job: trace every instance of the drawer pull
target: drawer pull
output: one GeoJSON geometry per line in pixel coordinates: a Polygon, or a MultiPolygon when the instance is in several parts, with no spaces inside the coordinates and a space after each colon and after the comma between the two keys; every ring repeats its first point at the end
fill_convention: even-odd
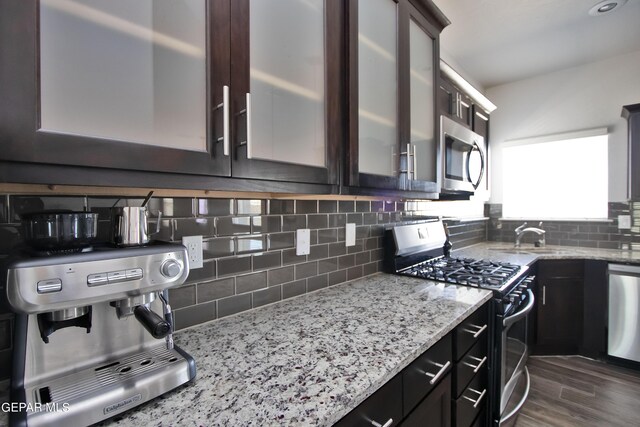
{"type": "Polygon", "coordinates": [[[475,400],[466,396],[464,396],[464,398],[473,403],[473,407],[476,408],[485,396],[487,390],[485,389],[481,392],[477,391],[473,389],[469,388],[468,390],[479,395],[479,397],[475,400]]]}
{"type": "Polygon", "coordinates": [[[391,417],[386,423],[382,424],[379,423],[375,421],[371,421],[371,424],[375,427],[389,427],[393,423],[393,419],[391,417]]]}
{"type": "Polygon", "coordinates": [[[435,374],[430,373],[425,371],[425,375],[431,378],[432,379],[428,382],[432,385],[436,383],[443,375],[452,363],[448,361],[443,365],[438,363],[434,363],[435,366],[440,368],[440,370],[435,374]]]}
{"type": "Polygon", "coordinates": [[[487,360],[486,356],[481,359],[476,357],[470,356],[469,357],[469,358],[479,362],[476,366],[470,363],[466,362],[464,362],[464,364],[472,368],[474,373],[477,373],[478,371],[484,364],[487,360]]]}
{"type": "Polygon", "coordinates": [[[464,331],[469,333],[473,335],[473,338],[477,338],[482,332],[488,328],[488,325],[486,324],[482,326],[470,324],[469,327],[475,328],[479,329],[476,331],[468,329],[463,329],[464,331]]]}

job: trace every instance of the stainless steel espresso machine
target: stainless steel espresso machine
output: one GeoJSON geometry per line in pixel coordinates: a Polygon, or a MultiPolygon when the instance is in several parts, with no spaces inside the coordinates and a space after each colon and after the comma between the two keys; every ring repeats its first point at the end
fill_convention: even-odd
{"type": "Polygon", "coordinates": [[[15,312],[14,353],[11,392],[11,400],[22,404],[21,411],[11,414],[11,425],[44,426],[87,426],[128,410],[195,378],[195,363],[192,357],[172,343],[173,317],[167,298],[167,289],[184,283],[189,273],[186,247],[175,244],[158,242],[134,247],[97,246],[77,253],[42,256],[23,254],[9,261],[3,272],[2,289],[11,310],[15,312]]]}

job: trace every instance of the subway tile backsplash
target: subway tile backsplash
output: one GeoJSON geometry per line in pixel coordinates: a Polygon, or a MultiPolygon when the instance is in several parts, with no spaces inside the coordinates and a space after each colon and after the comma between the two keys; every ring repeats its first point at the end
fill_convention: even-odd
{"type": "MultiPolygon", "coordinates": [[[[177,330],[300,295],[378,272],[382,270],[384,227],[400,221],[422,219],[418,212],[406,211],[404,202],[336,200],[283,200],[180,198],[164,197],[150,200],[150,226],[154,229],[161,211],[160,232],[153,238],[179,242],[183,236],[203,235],[204,268],[192,270],[185,284],[169,292],[175,315],[177,330]],[[297,256],[295,248],[295,229],[311,228],[311,246],[309,255],[297,256]],[[345,248],[345,225],[348,221],[356,223],[356,245],[345,248]]],[[[20,244],[19,217],[21,213],[45,209],[66,209],[81,210],[87,208],[100,214],[99,235],[108,240],[110,226],[109,211],[110,206],[139,205],[143,200],[139,197],[110,197],[0,195],[0,257],[10,254],[14,247],[20,244]]],[[[486,240],[486,220],[469,222],[448,221],[452,239],[456,248],[486,240]]],[[[0,314],[0,337],[0,344],[10,342],[10,327],[12,314],[0,314]]],[[[0,368],[0,379],[8,377],[8,368],[0,368]]],[[[1,361],[11,349],[0,349],[1,361]]]]}
{"type": "MultiPolygon", "coordinates": [[[[608,219],[600,221],[563,221],[543,220],[543,227],[546,231],[546,243],[550,245],[558,245],[610,249],[640,249],[640,230],[634,230],[633,226],[640,225],[640,203],[634,202],[627,203],[619,202],[610,202],[608,208],[608,219]],[[632,229],[618,229],[618,215],[632,215],[632,229]]],[[[485,209],[485,215],[489,217],[488,234],[488,240],[513,243],[515,239],[515,229],[522,224],[523,220],[502,219],[502,204],[486,204],[485,209]]],[[[523,238],[523,243],[534,243],[536,236],[530,235],[523,238]]],[[[529,225],[537,227],[539,220],[528,220],[529,225]]]]}

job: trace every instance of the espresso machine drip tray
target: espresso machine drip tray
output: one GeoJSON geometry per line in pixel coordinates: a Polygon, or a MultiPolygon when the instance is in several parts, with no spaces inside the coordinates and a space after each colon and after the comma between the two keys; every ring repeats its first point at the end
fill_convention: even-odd
{"type": "Polygon", "coordinates": [[[195,374],[195,366],[192,359],[185,357],[180,350],[175,348],[170,350],[163,347],[158,347],[150,350],[107,362],[103,365],[87,369],[49,381],[45,384],[34,385],[26,390],[28,396],[33,396],[34,402],[57,409],[57,411],[42,411],[32,414],[29,418],[29,426],[50,425],[54,422],[58,425],[89,425],[108,417],[121,413],[189,381],[195,374]]]}

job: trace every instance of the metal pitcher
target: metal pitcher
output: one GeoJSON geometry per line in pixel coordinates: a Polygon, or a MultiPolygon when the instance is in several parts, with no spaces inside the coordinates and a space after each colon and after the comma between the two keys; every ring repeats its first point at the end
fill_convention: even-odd
{"type": "Polygon", "coordinates": [[[148,211],[146,207],[134,207],[129,206],[125,207],[115,207],[111,208],[111,234],[112,242],[121,246],[128,246],[143,245],[148,244],[152,235],[159,233],[161,224],[162,212],[159,212],[155,232],[149,232],[148,221],[148,211]]]}

